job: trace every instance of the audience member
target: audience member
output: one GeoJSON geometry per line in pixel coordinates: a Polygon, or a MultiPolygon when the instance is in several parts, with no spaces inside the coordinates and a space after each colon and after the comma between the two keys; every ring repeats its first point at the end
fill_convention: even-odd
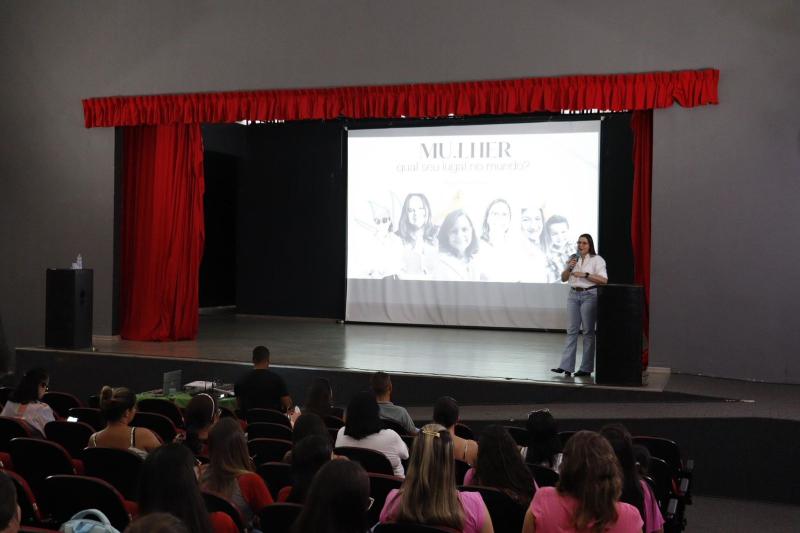
{"type": "Polygon", "coordinates": [[[330,415],[335,416],[341,416],[341,410],[333,407],[332,402],[333,392],[329,380],[325,378],[315,378],[312,384],[309,388],[305,404],[303,407],[304,412],[310,413],[314,413],[320,416],[330,415]]]}
{"type": "Polygon", "coordinates": [[[185,443],[195,455],[208,456],[207,441],[208,443],[208,434],[213,425],[220,420],[221,410],[218,408],[216,399],[210,395],[203,392],[192,397],[187,406],[184,413],[184,418],[186,429],[185,443]]]}
{"type": "Polygon", "coordinates": [[[478,455],[475,467],[469,470],[465,478],[464,484],[486,486],[502,490],[524,509],[528,507],[535,491],[534,479],[529,469],[525,466],[516,444],[506,429],[498,425],[490,425],[485,428],[480,437],[478,455]]]}
{"type": "Polygon", "coordinates": [[[210,431],[208,444],[210,463],[204,467],[200,482],[203,489],[219,494],[230,500],[239,510],[246,524],[253,525],[258,513],[264,506],[273,503],[273,499],[262,478],[254,472],[255,467],[248,453],[247,441],[239,423],[230,417],[219,421],[210,431]]]}
{"type": "Polygon", "coordinates": [[[140,473],[138,502],[140,517],[153,513],[170,513],[183,521],[192,533],[225,533],[238,531],[232,519],[224,513],[208,513],[198,485],[194,469],[195,459],[187,447],[176,443],[170,443],[158,448],[145,459],[140,473]]]}
{"type": "Polygon", "coordinates": [[[187,527],[183,521],[169,513],[164,513],[158,512],[146,515],[135,520],[125,529],[124,533],[190,533],[187,527]]]}
{"type": "Polygon", "coordinates": [[[290,412],[294,407],[284,379],[279,375],[269,370],[270,358],[270,351],[265,346],[258,346],[253,349],[252,359],[253,369],[235,384],[234,390],[240,410],[246,415],[247,410],[253,408],[265,408],[290,412]]]}
{"type": "MultiPolygon", "coordinates": [[[[322,419],[316,414],[307,412],[300,415],[295,422],[292,433],[293,449],[296,447],[300,440],[313,435],[323,437],[330,440],[330,435],[326,426],[322,419]]],[[[292,463],[292,450],[288,450],[284,456],[283,461],[288,463],[292,463]]]]}
{"type": "Polygon", "coordinates": [[[603,427],[600,432],[610,443],[620,464],[623,477],[622,491],[620,501],[630,504],[637,508],[645,524],[645,533],[662,532],[664,521],[657,502],[648,485],[641,477],[637,465],[631,435],[622,424],[610,424],[603,427]]]}
{"type": "Polygon", "coordinates": [[[558,472],[563,458],[561,440],[558,434],[557,422],[547,409],[534,410],[529,414],[526,426],[529,438],[527,447],[522,448],[522,453],[527,463],[544,466],[558,472]]]}
{"type": "Polygon", "coordinates": [[[153,432],[146,428],[136,428],[129,425],[136,413],[136,397],[134,393],[125,387],[113,388],[104,385],[100,393],[100,408],[106,420],[106,427],[102,430],[91,435],[89,442],[89,447],[113,448],[130,451],[143,457],[161,445],[161,441],[153,432]]]}
{"type": "Polygon", "coordinates": [[[0,416],[19,418],[43,435],[45,425],[55,419],[53,411],[49,405],[40,401],[48,389],[49,377],[46,371],[41,368],[34,368],[24,374],[17,387],[11,394],[0,414],[0,416]]]}
{"type": "Polygon", "coordinates": [[[416,435],[418,431],[406,408],[393,404],[391,398],[393,388],[390,376],[384,372],[377,372],[371,375],[370,382],[371,388],[374,393],[380,409],[380,418],[391,420],[401,425],[409,435],[416,435]]]}
{"type": "Polygon", "coordinates": [[[446,428],[438,424],[428,424],[422,428],[415,441],[407,475],[400,489],[393,489],[387,496],[385,504],[380,514],[380,522],[408,522],[450,528],[467,533],[493,533],[491,518],[480,494],[476,492],[459,492],[456,487],[452,436],[446,428]]]}
{"type": "Polygon", "coordinates": [[[450,433],[454,446],[454,455],[456,459],[466,462],[471,466],[475,465],[478,454],[478,443],[473,440],[463,439],[455,434],[455,426],[459,419],[459,406],[454,398],[446,396],[438,399],[434,405],[433,414],[433,421],[445,427],[450,433]]]}
{"type": "Polygon", "coordinates": [[[409,458],[407,446],[395,431],[387,429],[383,429],[379,415],[379,407],[372,393],[364,391],[356,394],[348,405],[345,417],[345,426],[338,431],[335,447],[347,446],[373,449],[382,453],[388,458],[393,468],[395,476],[404,476],[404,471],[401,461],[409,458]]]}
{"type": "Polygon", "coordinates": [[[0,533],[15,533],[19,531],[21,519],[21,511],[17,501],[17,495],[15,486],[12,480],[4,473],[0,471],[0,533]]]}
{"type": "Polygon", "coordinates": [[[329,461],[319,470],[310,487],[304,508],[293,526],[292,533],[364,533],[368,531],[367,512],[371,505],[369,478],[365,470],[358,463],[349,461],[329,461]]]}
{"type": "Polygon", "coordinates": [[[635,507],[618,501],[622,488],[622,476],[619,463],[608,441],[597,433],[589,431],[579,431],[568,440],[565,448],[558,487],[539,487],[525,516],[523,533],[587,532],[606,533],[637,533],[642,531],[643,521],[635,507]]]}
{"type": "Polygon", "coordinates": [[[281,490],[285,497],[278,496],[279,501],[286,501],[294,503],[304,503],[313,478],[323,465],[331,460],[333,456],[330,440],[327,436],[312,435],[304,438],[294,445],[292,457],[292,486],[286,491],[281,490]]]}

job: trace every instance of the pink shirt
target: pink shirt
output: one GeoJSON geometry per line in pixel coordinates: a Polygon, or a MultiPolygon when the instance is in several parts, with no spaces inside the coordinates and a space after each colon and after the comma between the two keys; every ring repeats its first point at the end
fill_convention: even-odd
{"type": "MultiPolygon", "coordinates": [[[[479,533],[484,525],[485,518],[487,514],[486,508],[480,493],[476,492],[459,492],[458,494],[464,513],[464,526],[462,530],[463,533],[479,533]]],[[[392,489],[387,496],[384,506],[380,514],[379,520],[381,523],[394,522],[400,501],[400,495],[398,489],[392,489]]]]}
{"type": "Polygon", "coordinates": [[[649,485],[646,481],[642,480],[641,484],[644,497],[645,522],[645,532],[650,533],[661,530],[663,528],[664,520],[658,505],[658,503],[649,485]]]}
{"type": "MultiPolygon", "coordinates": [[[[567,533],[576,531],[571,525],[573,515],[577,506],[577,500],[567,495],[560,495],[554,487],[542,487],[536,493],[531,503],[529,510],[535,518],[536,533],[567,533]]],[[[616,509],[619,517],[616,522],[605,529],[603,533],[641,533],[643,524],[639,511],[634,507],[626,503],[616,502],[616,509]]]]}

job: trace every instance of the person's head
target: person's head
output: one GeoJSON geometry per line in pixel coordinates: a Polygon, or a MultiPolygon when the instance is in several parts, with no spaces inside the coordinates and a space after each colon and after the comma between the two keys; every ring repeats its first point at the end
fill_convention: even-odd
{"type": "Polygon", "coordinates": [[[471,220],[464,210],[458,209],[448,214],[442,224],[439,231],[439,251],[461,259],[471,259],[474,254],[477,253],[479,246],[474,227],[471,220]]]}
{"type": "Polygon", "coordinates": [[[186,445],[196,454],[200,453],[202,446],[199,433],[208,429],[219,420],[221,412],[217,405],[216,399],[210,395],[205,393],[200,393],[191,398],[184,412],[184,417],[186,428],[186,445]]]}
{"type": "Polygon", "coordinates": [[[627,429],[621,424],[610,424],[601,428],[600,433],[610,444],[619,462],[622,475],[622,492],[620,496],[620,500],[635,506],[644,518],[644,495],[641,488],[640,477],[634,452],[632,438],[627,429]]]}
{"type": "Polygon", "coordinates": [[[230,496],[239,475],[254,471],[255,467],[249,454],[246,437],[238,421],[232,418],[226,418],[219,421],[210,431],[208,437],[209,463],[206,468],[203,479],[210,489],[226,496],[230,496]]]}
{"type": "Polygon", "coordinates": [[[403,205],[399,223],[398,234],[406,242],[413,241],[413,234],[421,230],[424,232],[424,238],[429,241],[431,237],[429,234],[432,227],[430,203],[425,195],[418,193],[411,193],[406,197],[403,205]]]}
{"type": "Polygon", "coordinates": [[[330,440],[327,436],[312,435],[299,440],[292,448],[292,490],[289,498],[289,502],[301,503],[305,501],[309,488],[315,475],[324,464],[331,460],[333,454],[330,440]]]}
{"type": "Polygon", "coordinates": [[[268,368],[270,361],[270,352],[268,348],[264,346],[257,346],[253,349],[252,356],[252,360],[254,367],[259,368],[268,368]]]}
{"type": "Polygon", "coordinates": [[[392,217],[389,209],[383,206],[370,202],[370,207],[372,212],[373,220],[375,225],[376,235],[380,237],[387,235],[393,231],[392,217]]]}
{"type": "Polygon", "coordinates": [[[487,241],[490,241],[490,233],[506,233],[510,227],[511,219],[511,208],[507,201],[503,199],[494,199],[488,206],[485,213],[482,229],[482,238],[487,241]]]}
{"type": "Polygon", "coordinates": [[[157,448],[148,455],[141,467],[139,479],[139,509],[141,515],[159,512],[169,513],[181,519],[193,533],[211,533],[211,523],[203,501],[194,471],[194,457],[188,448],[180,444],[170,443],[157,448]]]}
{"type": "Polygon", "coordinates": [[[17,495],[16,488],[12,480],[4,473],[0,471],[0,533],[13,533],[19,530],[20,525],[21,513],[17,501],[17,495]]]}
{"type": "Polygon", "coordinates": [[[49,377],[46,371],[42,368],[33,368],[24,374],[13,393],[8,398],[16,403],[25,404],[40,400],[48,389],[49,381],[49,377]]]}
{"type": "Polygon", "coordinates": [[[547,219],[545,226],[545,235],[553,248],[561,250],[569,242],[569,223],[567,219],[560,215],[554,215],[547,219]]]}
{"type": "Polygon", "coordinates": [[[445,396],[436,400],[433,410],[433,420],[434,422],[443,426],[449,430],[453,428],[459,419],[459,407],[457,402],[453,397],[445,396]]]}
{"type": "Polygon", "coordinates": [[[529,463],[536,464],[547,463],[553,466],[553,457],[562,451],[561,439],[558,434],[558,423],[547,409],[539,409],[531,412],[528,417],[526,427],[529,438],[527,449],[526,460],[529,463]]]}
{"type": "Polygon", "coordinates": [[[593,521],[595,531],[600,531],[617,520],[616,503],[621,493],[622,479],[618,461],[611,446],[605,438],[597,433],[589,431],[579,431],[570,437],[566,444],[557,489],[560,493],[570,495],[578,501],[573,520],[573,526],[579,530],[586,529],[593,521]]]}
{"type": "Polygon", "coordinates": [[[520,224],[524,235],[528,240],[541,244],[543,241],[542,234],[544,227],[544,216],[541,208],[533,207],[526,207],[521,210],[520,224]]]}
{"type": "Polygon", "coordinates": [[[301,440],[310,436],[317,436],[329,438],[329,432],[324,422],[321,417],[314,413],[310,413],[306,411],[297,418],[294,425],[292,434],[293,444],[295,445],[301,440]]]}
{"type": "Polygon", "coordinates": [[[306,497],[306,504],[291,530],[295,533],[305,533],[311,531],[322,533],[365,533],[369,528],[367,521],[367,511],[371,505],[369,477],[363,467],[358,462],[342,460],[328,461],[316,474],[306,497]]]}
{"type": "Polygon", "coordinates": [[[640,444],[634,444],[633,449],[634,456],[636,460],[638,472],[640,476],[647,476],[649,473],[651,462],[651,455],[647,447],[640,444]]]}
{"type": "Polygon", "coordinates": [[[379,414],[380,410],[374,395],[370,392],[364,391],[356,394],[351,400],[347,407],[345,418],[345,427],[344,434],[356,439],[361,439],[369,435],[379,432],[383,427],[379,414]]]}
{"type": "Polygon", "coordinates": [[[123,533],[190,533],[186,525],[182,520],[171,514],[161,512],[157,512],[142,516],[131,522],[123,533]]]}
{"type": "Polygon", "coordinates": [[[390,398],[392,390],[392,382],[390,376],[385,372],[374,372],[370,378],[370,385],[373,392],[378,399],[390,398]]]}
{"type": "Polygon", "coordinates": [[[591,256],[595,256],[596,254],[593,238],[590,234],[581,234],[577,241],[577,246],[578,252],[582,255],[587,254],[591,256]]]}
{"type": "Polygon", "coordinates": [[[437,424],[427,424],[421,429],[414,443],[406,476],[401,489],[401,496],[396,518],[397,522],[414,522],[437,526],[443,526],[461,530],[464,518],[456,487],[453,442],[451,435],[444,426],[437,424]]]}
{"type": "Polygon", "coordinates": [[[524,464],[517,445],[506,429],[498,425],[490,425],[484,429],[479,440],[477,461],[475,466],[476,476],[480,485],[498,488],[504,491],[524,507],[528,506],[533,496],[534,488],[532,474],[524,464]]]}
{"type": "Polygon", "coordinates": [[[332,389],[329,380],[325,378],[315,378],[308,390],[306,403],[304,407],[307,410],[325,413],[330,409],[332,400],[332,389]]]}
{"type": "Polygon", "coordinates": [[[126,424],[130,422],[135,414],[136,400],[136,396],[130,389],[123,387],[113,388],[109,386],[104,386],[101,390],[99,397],[100,408],[107,422],[112,423],[120,422],[126,424]]]}

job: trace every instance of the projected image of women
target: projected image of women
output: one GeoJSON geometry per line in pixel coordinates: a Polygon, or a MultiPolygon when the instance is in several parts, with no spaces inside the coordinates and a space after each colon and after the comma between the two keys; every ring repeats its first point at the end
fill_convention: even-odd
{"type": "Polygon", "coordinates": [[[576,247],[571,236],[569,223],[567,219],[560,215],[554,215],[547,219],[544,232],[546,253],[548,264],[548,282],[556,282],[560,281],[560,275],[564,264],[568,262],[571,255],[576,253],[576,247]]]}
{"type": "Polygon", "coordinates": [[[544,226],[544,214],[540,207],[529,206],[521,208],[520,227],[522,236],[521,255],[520,281],[531,283],[546,283],[548,279],[548,263],[545,251],[544,226]]]}
{"type": "Polygon", "coordinates": [[[403,279],[429,279],[433,268],[436,262],[436,236],[437,228],[432,224],[430,203],[425,195],[420,193],[410,193],[404,201],[396,234],[401,240],[404,248],[402,264],[397,276],[403,279]]]}
{"type": "Polygon", "coordinates": [[[519,281],[520,275],[518,270],[519,262],[519,256],[516,242],[512,242],[509,231],[511,226],[511,207],[506,200],[500,198],[492,201],[488,206],[485,212],[481,235],[482,245],[481,252],[486,274],[490,281],[497,281],[512,282],[519,281]]]}
{"type": "Polygon", "coordinates": [[[439,230],[439,251],[438,260],[434,273],[434,279],[445,281],[476,281],[487,280],[481,272],[477,258],[479,243],[472,221],[463,210],[458,209],[447,215],[439,230]]]}

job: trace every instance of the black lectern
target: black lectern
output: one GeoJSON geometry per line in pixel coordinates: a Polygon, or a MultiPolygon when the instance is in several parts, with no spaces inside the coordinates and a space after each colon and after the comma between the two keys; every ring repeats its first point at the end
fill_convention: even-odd
{"type": "Polygon", "coordinates": [[[48,269],[46,275],[46,301],[45,346],[51,348],[62,348],[71,349],[86,348],[92,346],[93,292],[93,269],[48,269]]]}
{"type": "Polygon", "coordinates": [[[596,383],[601,384],[635,385],[642,386],[642,334],[644,299],[644,291],[643,286],[616,284],[598,286],[598,315],[596,339],[596,383]]]}

